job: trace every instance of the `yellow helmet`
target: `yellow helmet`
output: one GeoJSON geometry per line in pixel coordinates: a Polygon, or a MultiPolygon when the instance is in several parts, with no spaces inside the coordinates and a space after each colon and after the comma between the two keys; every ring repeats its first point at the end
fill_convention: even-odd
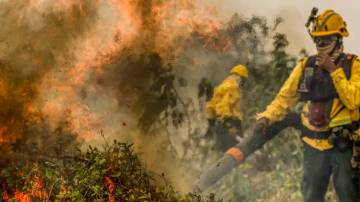
{"type": "Polygon", "coordinates": [[[325,36],[334,34],[338,34],[344,37],[350,36],[346,27],[346,23],[340,15],[336,13],[332,10],[326,10],[320,15],[315,19],[310,33],[312,37],[325,36]]]}
{"type": "Polygon", "coordinates": [[[234,74],[238,75],[245,78],[248,78],[248,72],[247,68],[243,65],[240,64],[235,66],[231,69],[231,73],[234,74]]]}

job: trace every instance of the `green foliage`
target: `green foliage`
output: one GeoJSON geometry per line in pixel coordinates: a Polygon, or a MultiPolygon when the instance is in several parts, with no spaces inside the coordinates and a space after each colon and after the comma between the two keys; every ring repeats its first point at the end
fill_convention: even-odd
{"type": "Polygon", "coordinates": [[[215,202],[215,196],[210,196],[205,198],[192,194],[183,196],[176,192],[172,186],[167,183],[164,174],[156,181],[157,174],[148,172],[137,156],[133,151],[132,145],[116,142],[110,144],[106,144],[102,150],[90,146],[86,152],[79,152],[76,156],[57,158],[51,158],[25,164],[19,164],[15,163],[2,169],[2,194],[6,193],[11,196],[14,196],[16,192],[21,192],[29,195],[37,201],[47,200],[54,201],[112,201],[109,199],[114,199],[115,201],[134,202],[159,201],[166,202],[188,202],[192,201],[203,202],[215,202]],[[45,197],[41,198],[40,194],[34,194],[36,191],[44,193],[45,197]]]}

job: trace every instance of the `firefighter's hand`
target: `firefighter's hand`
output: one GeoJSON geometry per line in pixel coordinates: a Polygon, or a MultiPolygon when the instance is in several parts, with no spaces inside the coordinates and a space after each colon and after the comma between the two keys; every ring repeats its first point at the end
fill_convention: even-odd
{"type": "Polygon", "coordinates": [[[334,63],[329,55],[325,54],[320,54],[318,55],[317,55],[316,59],[318,64],[320,68],[322,68],[326,70],[330,73],[334,71],[338,68],[334,63]]]}
{"type": "Polygon", "coordinates": [[[267,118],[263,117],[256,121],[254,129],[254,133],[256,134],[260,133],[261,134],[265,134],[266,131],[266,127],[267,128],[269,124],[269,120],[267,118]]]}

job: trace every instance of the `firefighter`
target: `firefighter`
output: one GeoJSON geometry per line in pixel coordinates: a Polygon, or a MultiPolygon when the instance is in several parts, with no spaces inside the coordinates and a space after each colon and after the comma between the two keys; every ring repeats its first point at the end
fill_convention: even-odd
{"type": "Polygon", "coordinates": [[[270,124],[282,120],[295,106],[299,101],[304,103],[301,115],[301,125],[302,139],[304,143],[303,182],[302,191],[305,202],[323,202],[331,175],[333,180],[335,189],[341,202],[350,202],[355,201],[354,193],[355,189],[352,179],[353,172],[351,163],[356,164],[356,159],[352,158],[353,140],[359,135],[360,79],[360,62],[355,55],[343,53],[343,38],[349,36],[346,24],[341,16],[333,10],[327,10],[320,15],[311,17],[312,28],[309,32],[316,46],[317,54],[300,60],[274,99],[267,107],[265,111],[257,115],[256,128],[267,128],[270,124]]]}
{"type": "Polygon", "coordinates": [[[248,72],[247,68],[243,65],[239,64],[231,69],[230,74],[221,84],[214,88],[214,92],[212,98],[208,101],[206,105],[207,117],[209,125],[207,133],[206,132],[207,136],[212,136],[215,140],[215,149],[224,152],[229,148],[237,143],[242,133],[242,120],[243,120],[241,108],[242,87],[244,83],[248,77],[248,72]]]}

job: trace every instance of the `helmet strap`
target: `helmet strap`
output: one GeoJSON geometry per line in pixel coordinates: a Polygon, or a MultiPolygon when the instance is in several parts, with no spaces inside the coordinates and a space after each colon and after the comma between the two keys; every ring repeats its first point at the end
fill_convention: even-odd
{"type": "Polygon", "coordinates": [[[343,43],[342,37],[338,36],[337,37],[336,44],[332,50],[329,54],[331,56],[332,56],[334,52],[338,49],[340,49],[343,43]]]}

